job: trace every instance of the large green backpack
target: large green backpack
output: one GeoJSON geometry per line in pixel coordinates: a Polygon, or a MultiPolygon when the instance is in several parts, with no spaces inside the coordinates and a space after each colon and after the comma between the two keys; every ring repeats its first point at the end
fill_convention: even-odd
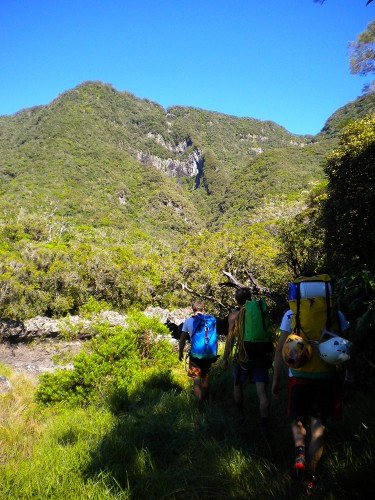
{"type": "Polygon", "coordinates": [[[255,360],[259,359],[270,358],[273,350],[272,333],[270,322],[269,308],[264,299],[257,300],[253,299],[250,301],[246,301],[245,305],[240,311],[235,322],[235,332],[237,340],[236,352],[235,356],[241,362],[245,362],[248,360],[255,360]]]}
{"type": "Polygon", "coordinates": [[[244,341],[257,342],[267,342],[272,341],[272,334],[270,324],[269,308],[264,299],[253,299],[250,301],[246,301],[245,306],[244,329],[244,341]]]}

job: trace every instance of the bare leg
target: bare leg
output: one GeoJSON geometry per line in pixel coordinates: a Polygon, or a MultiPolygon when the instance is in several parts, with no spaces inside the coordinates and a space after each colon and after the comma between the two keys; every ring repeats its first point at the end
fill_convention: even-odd
{"type": "Polygon", "coordinates": [[[267,385],[263,382],[256,382],[255,384],[257,392],[259,403],[260,418],[268,418],[269,414],[269,401],[267,393],[267,385]]]}
{"type": "Polygon", "coordinates": [[[193,388],[194,393],[200,402],[202,400],[202,396],[201,379],[198,377],[194,377],[193,388]]]}
{"type": "Polygon", "coordinates": [[[306,465],[306,456],[305,446],[307,431],[305,426],[302,421],[298,420],[293,420],[292,425],[292,431],[295,447],[295,460],[292,469],[292,478],[297,479],[303,478],[306,465]]]}
{"type": "Polygon", "coordinates": [[[201,377],[194,377],[194,381],[193,388],[194,393],[197,397],[199,401],[205,400],[208,399],[209,391],[209,378],[207,373],[206,375],[200,378],[201,377]]]}
{"type": "Polygon", "coordinates": [[[324,445],[324,436],[325,426],[320,419],[311,418],[311,437],[309,446],[308,451],[308,464],[309,472],[315,476],[318,463],[323,453],[324,445]]]}
{"type": "Polygon", "coordinates": [[[234,384],[233,393],[233,397],[238,410],[242,415],[244,410],[243,397],[243,382],[239,382],[238,385],[234,384]]]}
{"type": "Polygon", "coordinates": [[[305,446],[306,434],[306,429],[301,421],[293,420],[292,425],[292,431],[294,442],[296,448],[300,446],[305,446]]]}
{"type": "Polygon", "coordinates": [[[209,394],[209,374],[207,373],[206,375],[201,378],[201,399],[206,400],[208,400],[209,394]]]}
{"type": "Polygon", "coordinates": [[[243,403],[243,385],[241,382],[237,385],[234,385],[233,394],[234,400],[236,404],[239,403],[243,403]]]}

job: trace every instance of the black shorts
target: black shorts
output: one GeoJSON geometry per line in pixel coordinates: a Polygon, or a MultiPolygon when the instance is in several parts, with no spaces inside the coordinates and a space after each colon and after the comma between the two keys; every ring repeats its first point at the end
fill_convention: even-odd
{"type": "Polygon", "coordinates": [[[288,382],[288,415],[294,420],[305,422],[308,416],[319,419],[325,424],[328,419],[337,420],[341,417],[342,403],[340,385],[336,378],[326,379],[313,379],[294,377],[289,377],[288,382]]]}
{"type": "Polygon", "coordinates": [[[253,383],[261,382],[267,384],[269,377],[269,364],[267,360],[262,360],[254,361],[250,360],[244,363],[239,363],[238,361],[234,361],[233,366],[233,372],[235,384],[236,386],[243,383],[248,379],[253,383]]]}

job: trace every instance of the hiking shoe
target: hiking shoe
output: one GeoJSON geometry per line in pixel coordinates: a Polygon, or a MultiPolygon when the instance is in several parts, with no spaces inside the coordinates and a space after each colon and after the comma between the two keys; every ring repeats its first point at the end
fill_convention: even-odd
{"type": "Polygon", "coordinates": [[[300,454],[296,456],[293,466],[293,469],[302,471],[303,470],[305,469],[306,465],[305,455],[304,454],[300,454]]]}
{"type": "Polygon", "coordinates": [[[309,479],[305,482],[306,490],[306,495],[310,496],[313,492],[316,484],[316,478],[314,475],[310,475],[309,479]]]}
{"type": "Polygon", "coordinates": [[[291,472],[291,476],[293,480],[303,480],[306,464],[305,454],[300,454],[295,457],[295,460],[292,466],[291,472]]]}

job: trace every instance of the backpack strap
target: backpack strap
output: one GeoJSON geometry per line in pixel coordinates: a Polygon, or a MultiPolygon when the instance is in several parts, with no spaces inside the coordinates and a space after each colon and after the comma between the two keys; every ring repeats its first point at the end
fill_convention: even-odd
{"type": "Polygon", "coordinates": [[[212,331],[211,336],[208,336],[209,330],[208,326],[207,319],[203,314],[199,313],[191,318],[195,318],[194,319],[198,317],[198,318],[197,321],[194,321],[193,324],[195,327],[192,332],[191,337],[192,338],[196,333],[199,327],[201,322],[204,323],[205,333],[205,344],[208,345],[211,338],[214,333],[214,331],[212,331]],[[200,317],[197,316],[200,314],[200,317]]]}
{"type": "MultiPolygon", "coordinates": [[[[330,330],[332,325],[332,309],[330,297],[331,297],[331,292],[328,281],[326,281],[325,284],[326,297],[327,311],[327,319],[326,326],[327,330],[330,330]]],[[[337,307],[334,307],[334,311],[336,315],[338,331],[341,337],[342,331],[341,322],[339,312],[337,307]]]]}
{"type": "MultiPolygon", "coordinates": [[[[211,337],[208,336],[209,330],[206,317],[205,319],[204,317],[204,321],[205,337],[205,345],[208,345],[211,337]]],[[[213,335],[213,332],[212,331],[211,336],[213,335]]]]}
{"type": "Polygon", "coordinates": [[[330,330],[332,322],[332,310],[330,296],[329,282],[327,280],[325,283],[326,308],[327,310],[327,316],[326,327],[329,331],[330,330]]]}
{"type": "Polygon", "coordinates": [[[298,333],[296,334],[300,335],[301,327],[300,316],[301,298],[300,283],[299,281],[296,285],[296,299],[297,301],[296,316],[295,333],[298,333]]]}
{"type": "Polygon", "coordinates": [[[309,337],[306,334],[302,327],[300,319],[301,301],[301,291],[300,287],[301,283],[299,281],[296,285],[296,298],[297,302],[296,313],[296,322],[294,330],[294,333],[304,338],[306,339],[304,340],[310,341],[309,337]]]}
{"type": "Polygon", "coordinates": [[[193,321],[193,329],[191,335],[191,339],[192,339],[196,332],[197,328],[196,324],[194,320],[196,316],[197,315],[193,315],[192,317],[193,321]]]}

